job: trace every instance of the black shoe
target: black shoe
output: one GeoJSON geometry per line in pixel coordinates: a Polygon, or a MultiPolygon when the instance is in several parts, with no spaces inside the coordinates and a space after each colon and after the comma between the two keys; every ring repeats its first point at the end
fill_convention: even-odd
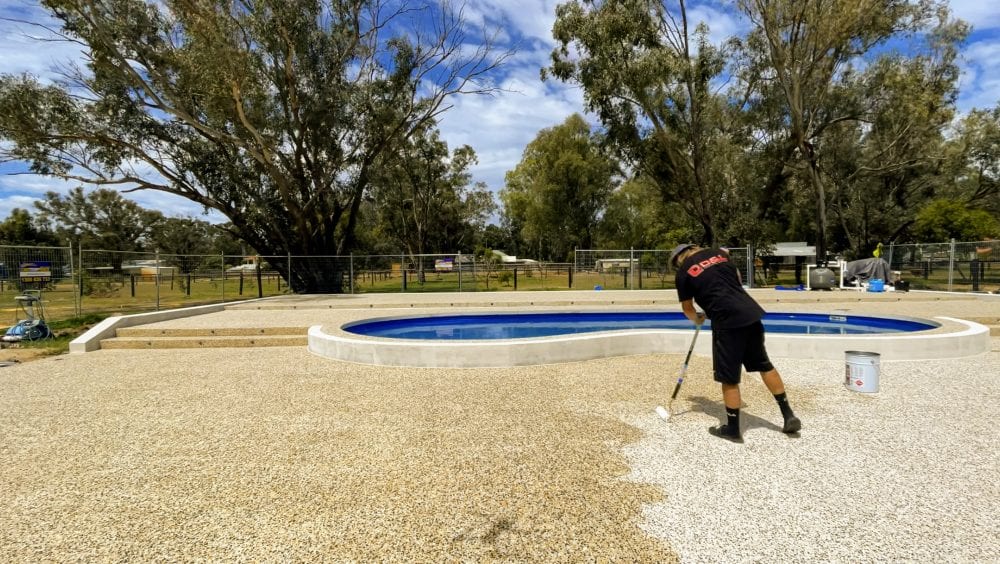
{"type": "Polygon", "coordinates": [[[744,442],[742,436],[737,432],[732,432],[728,425],[722,425],[720,426],[710,427],[708,431],[712,435],[736,443],[741,444],[744,442]]]}
{"type": "Polygon", "coordinates": [[[793,434],[799,432],[802,426],[801,422],[797,416],[793,415],[786,419],[785,419],[782,431],[788,434],[793,434]]]}

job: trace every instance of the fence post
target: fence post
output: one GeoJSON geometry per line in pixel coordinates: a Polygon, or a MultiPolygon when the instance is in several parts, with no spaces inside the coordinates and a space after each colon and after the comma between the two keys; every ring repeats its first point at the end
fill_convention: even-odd
{"type": "MultiPolygon", "coordinates": [[[[71,242],[69,246],[71,276],[70,277],[71,281],[75,282],[76,279],[75,274],[75,270],[74,259],[72,246],[71,242]]],[[[77,305],[78,295],[74,286],[73,290],[74,298],[74,315],[80,316],[77,305]]],[[[2,286],[0,286],[0,292],[2,292],[2,286]]]]}
{"type": "Polygon", "coordinates": [[[158,250],[155,254],[156,276],[155,280],[156,282],[156,311],[159,311],[160,307],[160,263],[159,254],[158,250]]]}
{"type": "Polygon", "coordinates": [[[402,281],[401,292],[406,292],[406,283],[405,260],[405,255],[401,255],[400,269],[402,281]]]}
{"type": "Polygon", "coordinates": [[[262,279],[261,262],[259,254],[256,257],[256,266],[255,271],[258,290],[258,298],[263,298],[262,279]]]}
{"type": "Polygon", "coordinates": [[[951,237],[950,244],[949,260],[948,283],[948,290],[949,292],[953,291],[953,276],[954,272],[955,252],[955,239],[951,237]]]}
{"type": "Polygon", "coordinates": [[[78,293],[80,304],[80,311],[82,316],[83,307],[84,283],[83,275],[84,270],[82,258],[82,242],[78,240],[78,249],[80,256],[80,267],[79,278],[78,293]]]}
{"type": "Polygon", "coordinates": [[[222,288],[221,293],[221,301],[225,304],[225,292],[226,272],[224,260],[224,253],[220,253],[220,260],[221,280],[221,284],[222,288]]]}
{"type": "Polygon", "coordinates": [[[517,273],[518,275],[518,270],[516,266],[513,269],[513,290],[516,291],[517,289],[518,278],[517,273]]]}
{"type": "Polygon", "coordinates": [[[629,268],[628,266],[629,278],[629,290],[635,290],[634,283],[635,279],[634,266],[634,248],[630,246],[629,268]]]}
{"type": "Polygon", "coordinates": [[[290,250],[287,253],[287,277],[286,281],[289,291],[295,292],[291,287],[292,273],[292,264],[290,250]]]}
{"type": "Polygon", "coordinates": [[[458,266],[458,286],[459,292],[462,292],[462,255],[460,251],[457,256],[458,260],[457,259],[458,266]]]}
{"type": "Polygon", "coordinates": [[[747,248],[747,265],[748,281],[746,281],[747,287],[748,289],[752,289],[755,275],[754,268],[754,249],[752,243],[748,243],[747,248]]]}
{"type": "Polygon", "coordinates": [[[354,295],[354,279],[353,256],[353,250],[349,257],[350,281],[349,280],[350,293],[354,295]]]}

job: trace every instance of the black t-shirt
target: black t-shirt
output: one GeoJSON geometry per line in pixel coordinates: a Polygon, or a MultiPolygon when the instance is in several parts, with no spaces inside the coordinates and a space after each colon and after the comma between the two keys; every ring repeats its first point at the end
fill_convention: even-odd
{"type": "Polygon", "coordinates": [[[676,276],[676,286],[680,302],[692,299],[704,310],[713,327],[722,329],[744,327],[761,320],[764,311],[742,286],[737,269],[726,252],[720,249],[712,248],[699,250],[688,258],[679,266],[676,276]]]}

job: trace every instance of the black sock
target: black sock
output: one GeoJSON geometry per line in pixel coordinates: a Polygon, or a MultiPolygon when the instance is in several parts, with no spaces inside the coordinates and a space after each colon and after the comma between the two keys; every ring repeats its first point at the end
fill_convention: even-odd
{"type": "Polygon", "coordinates": [[[775,394],[774,397],[777,402],[782,414],[783,418],[787,419],[795,414],[790,407],[785,393],[784,392],[780,394],[775,394]]]}
{"type": "Polygon", "coordinates": [[[726,407],[727,423],[727,429],[729,434],[738,435],[740,434],[739,420],[740,416],[740,408],[735,409],[726,407]]]}

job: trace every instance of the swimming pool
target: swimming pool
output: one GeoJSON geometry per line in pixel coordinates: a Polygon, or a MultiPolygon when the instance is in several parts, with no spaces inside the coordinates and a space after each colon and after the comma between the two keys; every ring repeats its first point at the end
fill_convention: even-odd
{"type": "MultiPolygon", "coordinates": [[[[438,325],[434,330],[443,334],[451,331],[444,320],[479,318],[482,314],[431,312],[417,317],[412,313],[395,317],[374,317],[362,311],[352,320],[329,325],[312,325],[308,333],[308,349],[316,355],[343,361],[390,366],[471,368],[520,366],[571,362],[619,356],[686,352],[692,342],[693,326],[676,311],[655,312],[672,318],[682,328],[597,328],[596,324],[583,323],[591,331],[519,338],[497,337],[488,339],[425,337],[400,338],[362,334],[353,331],[411,323],[420,317],[438,325]]],[[[979,354],[990,349],[989,328],[966,320],[937,316],[934,320],[890,315],[850,315],[846,312],[786,313],[767,333],[768,354],[775,358],[790,358],[844,360],[845,351],[862,351],[880,353],[883,361],[955,358],[979,354]],[[856,333],[829,332],[847,320],[868,325],[874,332],[856,333]],[[815,333],[782,333],[782,326],[798,325],[811,317],[815,333]],[[900,327],[909,327],[912,331],[901,331],[900,327]],[[883,332],[895,326],[895,332],[883,332]]],[[[491,315],[492,320],[509,315],[514,319],[539,321],[538,315],[601,315],[650,314],[645,310],[594,308],[572,310],[526,309],[491,315]]],[[[711,356],[711,338],[697,340],[695,354],[711,356]]]]}
{"type": "MultiPolygon", "coordinates": [[[[558,312],[417,316],[371,319],[344,325],[343,329],[348,332],[361,335],[397,339],[449,340],[477,340],[524,339],[584,333],[641,329],[660,329],[693,330],[693,324],[680,312],[641,312],[607,311],[603,312],[558,312]]],[[[796,313],[767,313],[763,319],[767,332],[804,335],[844,335],[904,333],[934,329],[941,325],[936,322],[918,319],[828,314],[796,313]]],[[[708,321],[705,328],[711,327],[708,321]]]]}

